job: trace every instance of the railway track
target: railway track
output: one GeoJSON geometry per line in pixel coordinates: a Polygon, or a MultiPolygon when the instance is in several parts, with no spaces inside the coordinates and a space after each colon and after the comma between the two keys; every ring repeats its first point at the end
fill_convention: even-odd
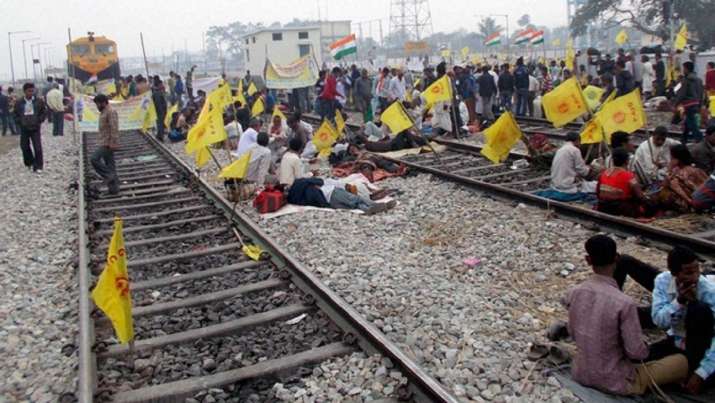
{"type": "Polygon", "coordinates": [[[115,156],[122,187],[120,195],[93,197],[88,189],[102,186],[101,181],[93,176],[88,157],[96,147],[97,135],[84,132],[80,154],[79,240],[80,322],[78,401],[82,402],[101,401],[141,402],[178,401],[208,391],[220,393],[240,402],[257,395],[263,402],[274,381],[296,379],[311,372],[311,366],[330,358],[360,350],[387,356],[408,381],[399,392],[402,399],[429,402],[457,402],[455,398],[407,357],[389,340],[242,214],[233,210],[229,203],[167,149],[152,138],[135,132],[122,132],[121,147],[115,156]],[[115,214],[123,218],[132,293],[136,340],[132,348],[115,342],[110,322],[93,307],[90,297],[94,277],[102,270],[115,214]],[[242,242],[252,242],[267,252],[260,261],[249,260],[241,251],[242,242]]]}
{"type": "Polygon", "coordinates": [[[604,227],[623,234],[640,237],[646,241],[653,241],[665,245],[684,244],[710,258],[715,257],[715,215],[690,214],[669,218],[658,219],[650,223],[644,223],[634,219],[601,213],[584,204],[553,201],[534,195],[535,191],[548,189],[550,181],[549,170],[531,167],[512,170],[512,162],[524,156],[513,154],[503,164],[494,164],[479,154],[481,146],[452,140],[438,139],[434,141],[447,146],[447,151],[440,154],[438,159],[431,153],[389,159],[395,162],[402,163],[415,170],[430,173],[442,178],[469,186],[507,200],[527,203],[543,207],[596,228],[604,227]]]}

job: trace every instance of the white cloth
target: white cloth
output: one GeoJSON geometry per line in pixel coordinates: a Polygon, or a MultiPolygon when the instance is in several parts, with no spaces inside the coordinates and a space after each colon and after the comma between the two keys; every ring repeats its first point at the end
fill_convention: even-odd
{"type": "Polygon", "coordinates": [[[391,101],[398,100],[403,101],[405,100],[406,88],[404,78],[400,78],[399,76],[394,76],[390,81],[388,87],[388,99],[391,101]]]}
{"type": "Polygon", "coordinates": [[[528,88],[529,92],[533,92],[535,93],[539,91],[540,89],[540,85],[538,79],[532,75],[529,75],[529,86],[528,88]]]}
{"type": "Polygon", "coordinates": [[[226,124],[225,127],[224,127],[227,133],[227,137],[230,139],[238,138],[242,135],[243,131],[240,123],[236,121],[226,124]]]}
{"type": "Polygon", "coordinates": [[[653,92],[654,70],[653,66],[651,62],[646,62],[642,64],[642,84],[643,92],[653,92]]]}
{"type": "Polygon", "coordinates": [[[324,196],[326,201],[329,203],[333,192],[336,188],[336,187],[340,187],[344,188],[344,184],[337,180],[329,178],[322,179],[324,183],[320,189],[324,196]]]}
{"type": "Polygon", "coordinates": [[[64,112],[63,97],[61,92],[59,89],[53,88],[47,93],[46,98],[47,104],[52,111],[57,112],[64,112]]]}
{"type": "Polygon", "coordinates": [[[269,171],[271,163],[271,150],[256,143],[250,147],[247,151],[250,152],[250,160],[248,170],[246,176],[246,180],[256,183],[258,186],[262,186],[269,171]]]}
{"type": "Polygon", "coordinates": [[[364,134],[368,136],[368,141],[373,142],[380,141],[385,137],[389,135],[389,131],[384,124],[379,127],[372,121],[368,121],[365,125],[364,134]]]}
{"type": "Polygon", "coordinates": [[[291,186],[295,180],[306,177],[301,159],[295,152],[290,151],[285,153],[280,163],[279,178],[280,183],[287,186],[291,186]]]}
{"type": "Polygon", "coordinates": [[[679,144],[679,142],[667,137],[662,147],[658,147],[653,143],[653,139],[649,137],[648,141],[641,143],[636,150],[635,155],[635,161],[646,176],[651,180],[661,180],[666,176],[668,164],[670,163],[670,148],[675,145],[679,144]],[[659,164],[662,168],[657,168],[659,164]]]}
{"type": "Polygon", "coordinates": [[[252,145],[256,144],[258,132],[252,128],[248,128],[240,137],[236,152],[240,156],[246,152],[252,145]]]}
{"type": "Polygon", "coordinates": [[[566,142],[556,153],[553,160],[551,168],[551,187],[558,191],[566,193],[577,193],[579,190],[580,178],[585,176],[589,173],[590,169],[583,159],[580,150],[571,142],[566,142]]]}
{"type": "Polygon", "coordinates": [[[450,110],[446,102],[436,102],[433,107],[433,113],[432,124],[433,128],[440,128],[448,132],[452,132],[452,122],[450,114],[450,110]]]}

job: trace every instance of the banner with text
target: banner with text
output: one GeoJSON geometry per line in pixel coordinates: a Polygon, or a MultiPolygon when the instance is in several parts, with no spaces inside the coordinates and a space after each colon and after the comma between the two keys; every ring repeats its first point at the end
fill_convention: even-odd
{"type": "MultiPolygon", "coordinates": [[[[130,130],[137,130],[143,128],[145,119],[152,102],[150,92],[139,96],[133,97],[125,101],[110,101],[110,104],[118,114],[119,126],[119,131],[130,130]]],[[[98,132],[99,117],[100,113],[92,97],[85,95],[77,95],[75,99],[75,117],[79,130],[87,132],[98,132]]],[[[156,122],[151,122],[152,126],[156,122]]]]}
{"type": "Polygon", "coordinates": [[[289,64],[285,65],[277,65],[267,60],[264,72],[266,80],[266,87],[270,89],[293,89],[313,86],[317,79],[317,68],[311,56],[304,56],[289,64]]]}

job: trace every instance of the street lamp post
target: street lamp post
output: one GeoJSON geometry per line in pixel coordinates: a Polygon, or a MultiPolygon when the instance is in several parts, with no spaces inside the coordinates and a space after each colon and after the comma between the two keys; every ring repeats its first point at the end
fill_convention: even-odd
{"type": "Polygon", "coordinates": [[[28,73],[27,67],[26,52],[26,48],[25,46],[26,42],[29,42],[41,39],[40,37],[35,37],[31,38],[27,38],[22,40],[23,52],[24,72],[25,72],[24,78],[27,79],[29,78],[28,73]]]}
{"type": "Polygon", "coordinates": [[[11,75],[13,87],[16,85],[14,69],[14,64],[13,57],[11,40],[11,36],[15,34],[22,34],[31,33],[31,31],[10,31],[12,32],[8,32],[8,38],[9,54],[11,71],[11,75]]]}
{"type": "Polygon", "coordinates": [[[37,48],[38,52],[37,51],[38,54],[37,59],[39,64],[40,62],[40,75],[42,75],[42,67],[40,61],[40,54],[41,50],[40,47],[44,45],[48,45],[51,43],[47,42],[42,42],[34,44],[33,44],[29,47],[31,47],[31,53],[33,68],[33,77],[36,82],[37,80],[37,72],[35,68],[35,62],[34,49],[37,48]]]}
{"type": "Polygon", "coordinates": [[[50,48],[52,44],[48,42],[38,44],[38,56],[40,71],[40,77],[42,78],[46,76],[45,72],[45,68],[48,67],[48,58],[43,57],[43,53],[41,52],[45,51],[45,55],[46,55],[46,51],[50,48]],[[42,60],[45,60],[45,64],[43,68],[43,65],[42,60]]]}

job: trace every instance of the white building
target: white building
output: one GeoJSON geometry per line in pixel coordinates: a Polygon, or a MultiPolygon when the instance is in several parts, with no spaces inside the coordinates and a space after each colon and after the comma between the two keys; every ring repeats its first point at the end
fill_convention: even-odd
{"type": "Polygon", "coordinates": [[[244,50],[244,61],[246,70],[250,70],[252,75],[262,75],[267,57],[275,64],[287,64],[305,55],[313,54],[319,67],[325,61],[330,63],[329,45],[339,39],[350,34],[350,21],[324,21],[317,25],[300,27],[280,28],[267,28],[256,31],[241,37],[241,44],[244,50]]]}

